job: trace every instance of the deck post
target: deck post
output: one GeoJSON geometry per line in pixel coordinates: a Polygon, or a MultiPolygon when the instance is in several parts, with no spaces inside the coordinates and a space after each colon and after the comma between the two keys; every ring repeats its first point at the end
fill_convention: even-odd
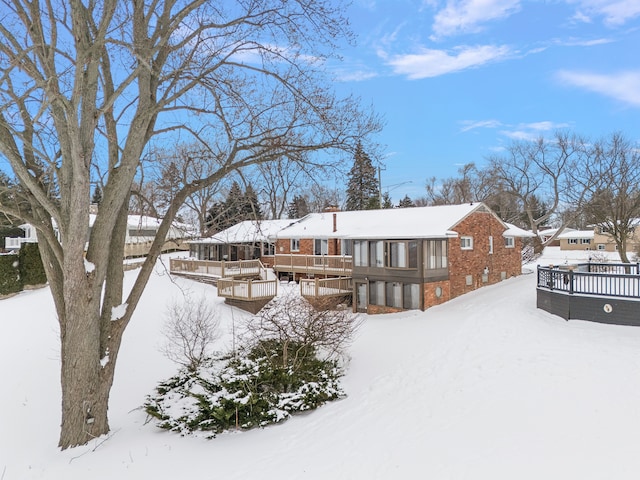
{"type": "Polygon", "coordinates": [[[574,273],[573,269],[570,269],[569,272],[569,293],[572,294],[574,293],[574,273]]]}

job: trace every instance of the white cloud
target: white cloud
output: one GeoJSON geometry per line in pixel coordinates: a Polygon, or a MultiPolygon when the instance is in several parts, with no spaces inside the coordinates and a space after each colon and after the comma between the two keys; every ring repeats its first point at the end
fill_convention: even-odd
{"type": "Polygon", "coordinates": [[[483,45],[485,46],[460,47],[452,53],[441,50],[422,48],[418,53],[412,54],[396,55],[389,58],[387,62],[393,69],[396,74],[405,75],[411,79],[418,79],[434,77],[475,67],[494,61],[502,60],[511,52],[508,46],[483,45]]]}
{"type": "Polygon", "coordinates": [[[640,107],[640,71],[630,71],[607,75],[584,72],[561,71],[556,75],[560,81],[597,93],[613,98],[622,102],[633,106],[640,107]]]}
{"type": "Polygon", "coordinates": [[[508,17],[520,9],[520,0],[448,0],[446,7],[438,12],[434,15],[433,34],[433,38],[436,39],[442,37],[463,33],[478,32],[481,24],[489,21],[508,17]]]}
{"type": "Polygon", "coordinates": [[[461,128],[461,132],[465,132],[480,128],[497,128],[503,125],[500,121],[496,120],[485,120],[477,121],[465,120],[460,123],[464,126],[461,128]]]}
{"type": "Polygon", "coordinates": [[[541,122],[521,123],[511,129],[505,129],[499,132],[503,135],[514,140],[533,141],[538,139],[546,133],[552,132],[570,127],[571,125],[567,123],[558,123],[551,121],[539,121],[541,122]]]}
{"type": "Polygon", "coordinates": [[[604,17],[605,24],[613,27],[622,25],[634,18],[640,16],[640,3],[636,0],[568,0],[569,3],[576,4],[578,9],[573,19],[579,21],[591,23],[594,17],[604,17]]]}

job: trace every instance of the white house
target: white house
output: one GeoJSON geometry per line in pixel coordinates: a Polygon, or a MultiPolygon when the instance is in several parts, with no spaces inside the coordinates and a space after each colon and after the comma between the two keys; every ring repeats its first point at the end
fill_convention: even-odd
{"type": "Polygon", "coordinates": [[[25,237],[5,237],[5,249],[11,251],[19,250],[22,244],[27,243],[37,243],[37,233],[35,228],[30,224],[27,223],[19,226],[25,233],[25,237]]]}

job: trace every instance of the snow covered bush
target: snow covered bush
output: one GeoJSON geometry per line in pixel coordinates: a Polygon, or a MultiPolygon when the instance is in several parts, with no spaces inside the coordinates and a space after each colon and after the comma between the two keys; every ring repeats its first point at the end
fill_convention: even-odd
{"type": "MultiPolygon", "coordinates": [[[[194,369],[183,368],[177,375],[158,386],[156,395],[147,397],[145,409],[148,414],[158,419],[159,427],[184,434],[202,432],[209,438],[230,429],[249,429],[279,422],[295,413],[314,409],[327,402],[345,396],[338,381],[342,373],[335,360],[321,360],[309,351],[293,370],[291,361],[282,364],[284,346],[280,341],[271,339],[263,342],[237,355],[207,360],[194,369]]],[[[289,344],[289,348],[300,348],[300,345],[289,344]]]]}

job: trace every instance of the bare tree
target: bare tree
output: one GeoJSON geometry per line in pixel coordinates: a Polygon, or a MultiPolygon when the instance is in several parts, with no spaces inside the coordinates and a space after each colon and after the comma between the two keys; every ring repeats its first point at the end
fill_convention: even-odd
{"type": "Polygon", "coordinates": [[[195,192],[219,182],[231,172],[282,157],[320,150],[352,151],[359,138],[380,128],[376,117],[362,113],[356,99],[337,99],[328,88],[332,82],[323,75],[323,59],[334,56],[338,41],[351,36],[339,2],[265,1],[241,0],[236,2],[159,0],[154,2],[109,0],[31,2],[26,0],[2,0],[0,35],[0,153],[12,169],[30,209],[24,212],[13,203],[0,203],[0,210],[35,225],[60,327],[61,355],[62,418],[59,445],[62,449],[81,444],[108,432],[108,403],[122,337],[134,313],[173,220],[184,201],[195,192]],[[156,144],[179,135],[191,135],[194,140],[214,139],[211,152],[224,154],[213,173],[182,186],[168,206],[157,235],[130,291],[123,290],[123,257],[129,199],[142,157],[153,138],[156,144]],[[91,230],[88,225],[91,183],[97,163],[103,176],[103,202],[91,230]]]}
{"type": "Polygon", "coordinates": [[[614,241],[622,262],[628,263],[628,242],[640,225],[640,146],[631,142],[620,133],[614,133],[609,138],[596,142],[593,146],[593,160],[589,165],[589,174],[592,179],[589,199],[585,206],[585,213],[590,222],[598,226],[602,232],[608,234],[614,241]]]}
{"type": "MultiPolygon", "coordinates": [[[[491,176],[499,183],[499,189],[517,198],[526,217],[528,226],[536,235],[540,226],[546,224],[555,215],[559,214],[563,206],[571,202],[578,207],[584,200],[588,187],[574,182],[573,176],[584,170],[584,166],[588,163],[589,151],[587,142],[579,137],[557,132],[553,141],[547,141],[543,137],[534,142],[515,142],[507,149],[507,155],[490,157],[491,176]],[[545,205],[545,209],[540,208],[541,202],[545,205]]],[[[537,252],[541,251],[543,245],[539,242],[533,246],[537,252]]]]}
{"type": "Polygon", "coordinates": [[[174,299],[168,307],[163,332],[166,341],[162,349],[167,358],[194,372],[205,360],[211,356],[213,343],[220,337],[218,314],[204,295],[196,299],[187,293],[181,301],[174,299]]]}
{"type": "Polygon", "coordinates": [[[326,358],[337,358],[344,354],[362,321],[360,317],[347,309],[336,309],[321,305],[313,305],[297,294],[290,292],[275,299],[258,314],[247,321],[244,327],[245,342],[252,346],[259,346],[264,340],[273,339],[278,341],[283,347],[282,368],[288,365],[299,366],[308,355],[319,353],[326,358]]]}

